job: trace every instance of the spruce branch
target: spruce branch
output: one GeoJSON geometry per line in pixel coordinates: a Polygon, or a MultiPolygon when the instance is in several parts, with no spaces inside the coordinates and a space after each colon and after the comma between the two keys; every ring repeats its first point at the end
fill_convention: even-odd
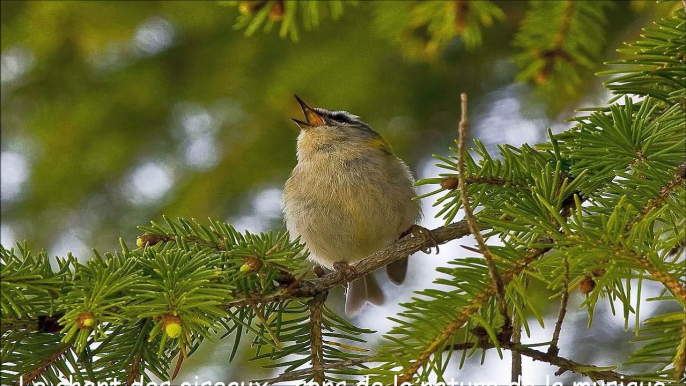
{"type": "Polygon", "coordinates": [[[681,186],[686,178],[686,161],[677,167],[677,170],[673,178],[664,186],[660,190],[659,194],[651,199],[649,203],[644,206],[641,211],[641,215],[644,216],[651,210],[658,207],[671,193],[674,189],[681,186]]]}
{"type": "Polygon", "coordinates": [[[504,322],[501,339],[505,341],[509,340],[512,332],[505,296],[505,291],[502,279],[494,263],[494,258],[486,244],[479,228],[475,217],[472,212],[467,191],[467,185],[465,181],[465,162],[464,157],[465,151],[465,144],[469,131],[468,106],[467,94],[461,93],[461,119],[459,123],[458,158],[458,185],[465,215],[471,233],[475,238],[479,247],[479,251],[483,255],[488,267],[490,277],[496,288],[496,298],[498,305],[499,311],[504,320],[504,322]]]}
{"type": "MultiPolygon", "coordinates": [[[[497,284],[491,279],[485,290],[472,299],[469,305],[461,309],[457,315],[436,337],[422,352],[420,356],[412,362],[410,366],[403,370],[403,374],[398,379],[399,382],[411,382],[417,371],[429,361],[430,357],[442,348],[447,340],[451,338],[456,331],[464,326],[472,315],[476,313],[486,302],[496,295],[497,291],[497,284]]],[[[504,272],[501,278],[503,285],[507,285],[515,276],[519,274],[532,262],[552,248],[534,248],[529,251],[515,266],[504,272]]]]}
{"type": "Polygon", "coordinates": [[[550,91],[565,91],[569,94],[574,94],[578,85],[581,81],[580,70],[592,68],[600,56],[604,45],[603,32],[607,19],[603,11],[612,3],[607,1],[566,0],[554,2],[532,2],[513,44],[523,51],[513,58],[521,70],[517,78],[521,81],[532,81],[550,91]]]}
{"type": "Polygon", "coordinates": [[[550,73],[553,69],[557,60],[561,59],[566,61],[571,62],[572,58],[561,49],[566,36],[569,31],[573,17],[575,4],[573,0],[564,0],[564,10],[561,19],[560,26],[557,32],[554,36],[551,47],[549,49],[542,52],[537,52],[536,55],[544,59],[545,63],[544,66],[537,75],[536,81],[540,83],[545,82],[548,78],[550,73]]]}
{"type": "MultiPolygon", "coordinates": [[[[491,177],[465,176],[465,184],[485,184],[494,186],[498,186],[510,188],[515,188],[528,190],[529,187],[503,178],[491,177]]],[[[440,183],[442,188],[448,190],[453,190],[458,188],[458,177],[446,177],[442,179],[441,178],[440,183]]],[[[424,181],[429,181],[429,179],[424,181]]]]}
{"type": "MultiPolygon", "coordinates": [[[[68,344],[62,344],[55,352],[46,358],[41,361],[36,368],[26,374],[23,379],[23,384],[27,385],[32,383],[36,379],[42,376],[43,373],[49,370],[51,366],[54,366],[59,359],[73,349],[72,345],[68,344]]],[[[17,385],[21,382],[17,379],[16,383],[17,385]]]]}
{"type": "Polygon", "coordinates": [[[633,261],[650,273],[654,278],[660,282],[673,293],[676,299],[680,302],[682,306],[686,306],[686,286],[684,283],[668,272],[665,272],[659,269],[648,259],[644,256],[637,255],[634,251],[628,251],[624,250],[624,252],[628,253],[633,256],[633,261]]]}
{"type": "Polygon", "coordinates": [[[273,378],[257,380],[260,382],[266,382],[271,385],[276,385],[280,382],[298,380],[302,379],[304,377],[312,375],[317,370],[322,370],[322,371],[339,369],[352,367],[360,365],[374,362],[376,358],[375,356],[363,356],[363,357],[351,359],[339,362],[323,364],[316,368],[314,367],[288,372],[273,378]]]}
{"type": "MultiPolygon", "coordinates": [[[[238,292],[230,299],[222,303],[221,307],[225,309],[279,301],[295,298],[311,298],[337,287],[345,285],[346,281],[340,273],[335,270],[319,278],[304,280],[302,278],[284,287],[277,287],[267,292],[238,292]]],[[[354,280],[396,261],[432,246],[434,241],[409,235],[402,238],[395,243],[384,249],[375,253],[353,265],[355,271],[348,276],[354,280]]],[[[431,230],[436,242],[440,244],[463,237],[470,234],[467,222],[463,220],[452,224],[431,230]]],[[[4,326],[3,330],[7,327],[7,331],[19,330],[26,326],[36,326],[39,320],[46,317],[42,316],[38,318],[13,318],[9,326],[4,326]]],[[[180,241],[181,239],[169,237],[167,241],[180,241]]],[[[184,242],[194,242],[197,240],[183,238],[184,242]]],[[[50,319],[61,318],[63,314],[57,314],[50,319]]],[[[220,244],[214,244],[218,248],[226,248],[220,244]]],[[[198,241],[205,245],[210,245],[204,241],[198,241]]]]}

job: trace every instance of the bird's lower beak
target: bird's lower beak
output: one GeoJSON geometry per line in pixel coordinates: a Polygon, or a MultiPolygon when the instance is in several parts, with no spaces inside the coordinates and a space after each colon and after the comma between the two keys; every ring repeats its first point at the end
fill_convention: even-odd
{"type": "Polygon", "coordinates": [[[301,129],[305,129],[310,128],[314,126],[321,126],[325,124],[324,120],[313,108],[308,105],[300,98],[296,95],[294,95],[296,99],[300,105],[304,115],[306,122],[301,121],[296,119],[292,119],[301,129]]]}

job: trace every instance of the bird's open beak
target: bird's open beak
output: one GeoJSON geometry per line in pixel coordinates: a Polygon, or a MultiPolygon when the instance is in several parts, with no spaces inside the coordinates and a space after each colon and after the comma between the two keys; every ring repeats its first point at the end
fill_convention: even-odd
{"type": "Polygon", "coordinates": [[[301,121],[293,118],[291,119],[302,129],[307,129],[316,126],[321,126],[325,124],[324,120],[313,108],[308,105],[300,98],[296,95],[294,95],[296,99],[300,105],[304,115],[306,122],[301,121]]]}

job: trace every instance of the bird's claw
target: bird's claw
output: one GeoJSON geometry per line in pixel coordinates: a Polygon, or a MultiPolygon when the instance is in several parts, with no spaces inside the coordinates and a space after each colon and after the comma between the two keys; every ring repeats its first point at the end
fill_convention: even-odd
{"type": "Polygon", "coordinates": [[[313,272],[317,278],[319,278],[323,277],[326,273],[324,269],[319,265],[314,265],[312,269],[313,272]]]}
{"type": "Polygon", "coordinates": [[[346,262],[344,261],[338,261],[333,264],[334,269],[341,274],[345,282],[350,282],[350,278],[355,275],[357,274],[357,270],[346,262]]]}
{"type": "Polygon", "coordinates": [[[429,247],[422,247],[421,251],[427,254],[431,253],[431,248],[436,248],[436,254],[440,253],[439,252],[439,244],[437,240],[429,229],[423,227],[415,224],[410,227],[402,236],[411,235],[415,237],[424,239],[424,241],[429,243],[429,247]]]}

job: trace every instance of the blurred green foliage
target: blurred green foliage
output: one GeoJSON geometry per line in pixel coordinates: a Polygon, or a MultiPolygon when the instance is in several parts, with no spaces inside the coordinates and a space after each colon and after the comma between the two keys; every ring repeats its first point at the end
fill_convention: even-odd
{"type": "MultiPolygon", "coordinates": [[[[227,7],[215,2],[114,2],[2,1],[2,141],[4,182],[2,202],[3,236],[51,247],[70,242],[71,250],[88,247],[111,249],[120,235],[131,241],[137,231],[134,226],[165,215],[231,220],[262,207],[249,199],[262,189],[281,186],[294,164],[296,128],[288,118],[300,114],[291,94],[297,93],[313,105],[348,110],[361,116],[392,143],[397,153],[413,166],[434,151],[441,151],[454,134],[459,92],[468,92],[474,101],[513,82],[517,69],[510,62],[512,38],[528,6],[525,2],[497,2],[486,11],[492,18],[473,22],[479,25],[497,23],[479,31],[480,48],[476,48],[475,37],[458,35],[441,43],[442,50],[420,62],[407,59],[402,33],[393,32],[411,27],[398,11],[412,4],[390,2],[346,4],[335,18],[322,16],[313,30],[299,33],[299,42],[280,38],[276,32],[248,37],[234,28],[241,19],[240,7],[227,7]],[[393,23],[397,29],[383,28],[393,23]]],[[[615,6],[610,24],[611,34],[624,33],[634,15],[627,6],[615,6]]],[[[429,2],[412,12],[425,15],[449,3],[429,2]]],[[[532,93],[526,108],[546,109],[546,102],[532,93]]],[[[574,103],[572,99],[552,102],[553,112],[574,103]]],[[[590,83],[579,86],[579,98],[590,89],[590,83]]],[[[281,219],[274,217],[270,227],[279,229],[281,219]]]]}

